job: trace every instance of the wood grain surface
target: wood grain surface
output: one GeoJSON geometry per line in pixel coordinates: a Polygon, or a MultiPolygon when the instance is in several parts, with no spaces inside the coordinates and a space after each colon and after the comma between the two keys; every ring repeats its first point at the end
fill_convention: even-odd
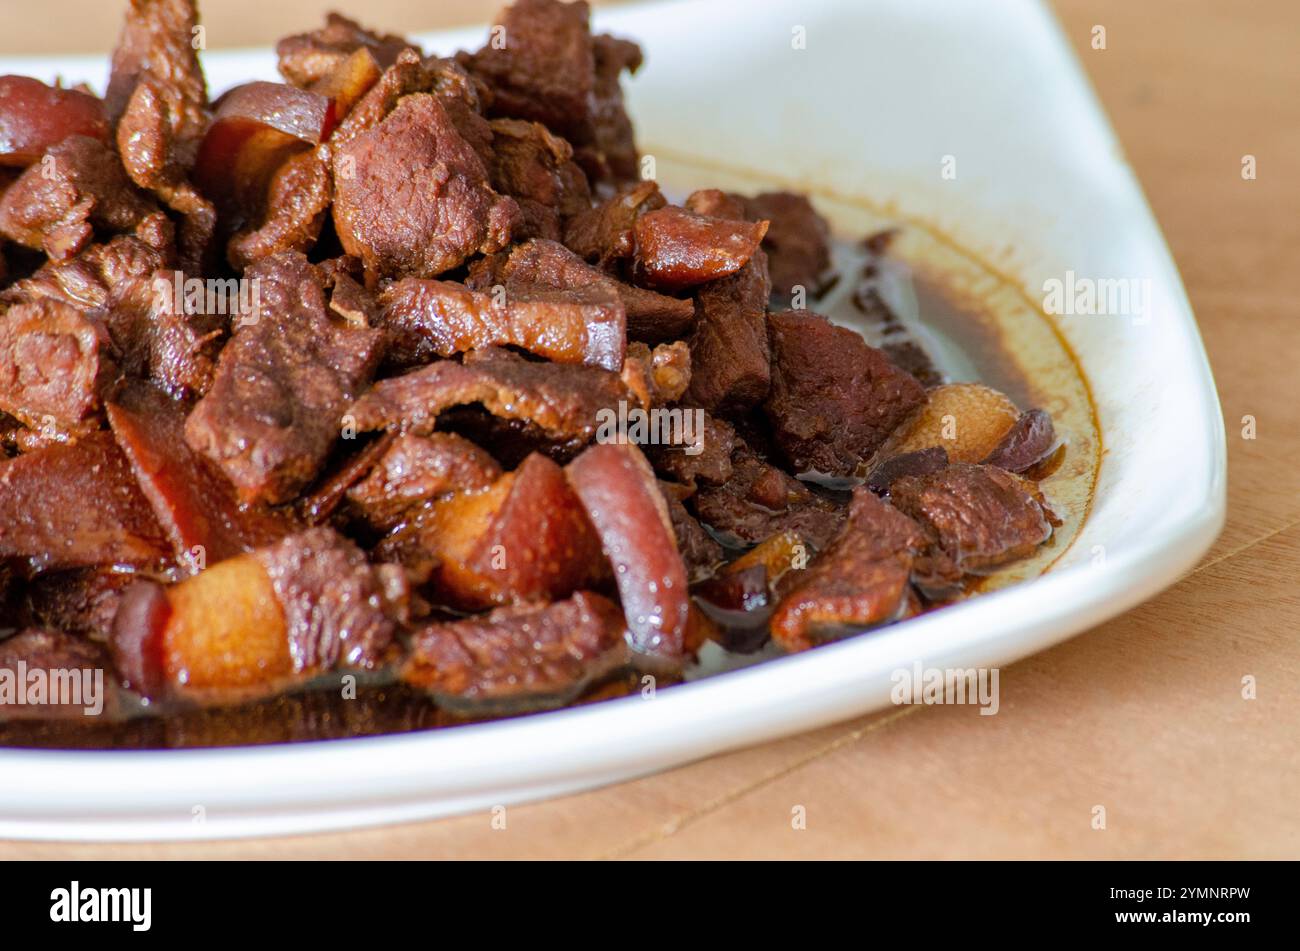
{"type": "MultiPolygon", "coordinates": [[[[0,843],[2,858],[151,857],[279,858],[566,857],[697,858],[736,857],[1300,857],[1300,647],[1300,307],[1295,284],[1300,254],[1300,5],[1288,0],[1057,0],[1055,6],[1118,131],[1172,248],[1200,323],[1221,396],[1229,438],[1229,511],[1227,528],[1204,561],[1180,583],[1127,615],[1002,671],[1000,715],[980,718],[973,707],[907,707],[709,760],[635,782],[509,810],[505,829],[494,829],[489,814],[333,835],[204,844],[78,845],[0,843]],[[1107,49],[1093,50],[1088,42],[1094,25],[1106,26],[1107,49]],[[1256,156],[1258,179],[1242,180],[1241,161],[1256,156]],[[1241,681],[1256,677],[1257,699],[1243,700],[1241,681]],[[1242,439],[1242,419],[1256,419],[1257,439],[1242,439]],[[1091,827],[1097,805],[1106,809],[1106,829],[1091,827]],[[792,827],[795,807],[803,807],[807,828],[792,827]]],[[[51,1],[0,33],[0,53],[104,50],[124,3],[51,1]]],[[[211,46],[260,44],[313,21],[336,2],[220,0],[205,7],[211,46]]],[[[363,20],[398,32],[486,20],[495,0],[367,0],[363,20]]]]}

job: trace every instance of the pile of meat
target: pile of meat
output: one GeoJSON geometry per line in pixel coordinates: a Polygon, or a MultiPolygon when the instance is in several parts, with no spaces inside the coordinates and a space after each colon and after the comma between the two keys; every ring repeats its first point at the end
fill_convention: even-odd
{"type": "MultiPolygon", "coordinates": [[[[114,689],[110,710],[227,704],[330,684],[349,674],[425,692],[448,709],[486,716],[567,704],[630,670],[673,680],[709,640],[742,652],[773,642],[790,652],[907,617],[961,594],[968,579],[1031,554],[1051,536],[1055,517],[1029,475],[1057,446],[1050,418],[981,385],[944,383],[914,344],[880,349],[801,306],[831,279],[828,227],[803,195],[698,191],[674,205],[641,170],[619,82],[642,63],[634,42],[590,32],[585,2],[517,0],[480,51],[442,58],[333,14],[322,28],[278,43],[282,83],[248,82],[211,101],[190,39],[197,15],[191,0],[132,0],[105,95],[0,76],[0,488],[0,667],[107,669],[114,689]],[[610,438],[601,419],[635,412],[701,420],[695,444],[610,438]]],[[[868,265],[858,303],[887,330],[898,323],[873,290],[868,265]]],[[[0,703],[0,716],[55,716],[55,708],[0,703]]]]}

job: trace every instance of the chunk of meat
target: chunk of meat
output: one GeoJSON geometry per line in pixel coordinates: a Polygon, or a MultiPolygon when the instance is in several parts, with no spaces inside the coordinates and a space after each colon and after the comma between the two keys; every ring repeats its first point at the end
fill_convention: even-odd
{"type": "Polygon", "coordinates": [[[635,229],[642,216],[666,208],[667,202],[654,181],[644,181],[625,186],[613,195],[586,211],[577,215],[566,224],[563,244],[589,263],[608,268],[633,257],[637,250],[635,229]]]}
{"type": "Polygon", "coordinates": [[[23,76],[0,76],[0,167],[23,168],[40,160],[47,150],[71,136],[88,136],[104,142],[110,137],[102,101],[84,91],[49,86],[39,80],[23,76]]]}
{"type": "Polygon", "coordinates": [[[629,630],[629,645],[642,664],[672,670],[679,666],[684,656],[690,601],[686,572],[666,504],[648,462],[637,447],[625,444],[603,444],[590,447],[568,465],[565,472],[595,528],[614,573],[629,630]]]}
{"type": "Polygon", "coordinates": [[[997,466],[1010,472],[1019,473],[1029,469],[1050,455],[1058,444],[1051,415],[1041,409],[1032,409],[1022,414],[996,447],[983,462],[987,465],[997,466]]]}
{"type": "Polygon", "coordinates": [[[737,437],[732,456],[732,473],[725,483],[715,486],[703,485],[692,500],[697,517],[736,547],[754,544],[782,531],[793,531],[805,539],[815,549],[823,549],[838,529],[843,516],[843,510],[830,500],[815,494],[805,485],[782,470],[764,461],[742,440],[737,437]]]}
{"type": "Polygon", "coordinates": [[[135,572],[105,568],[86,568],[68,571],[48,572],[30,580],[24,587],[22,612],[23,622],[38,627],[43,627],[102,642],[107,640],[117,608],[125,591],[135,581],[135,572]]]}
{"type": "Polygon", "coordinates": [[[614,371],[621,369],[626,342],[625,317],[622,302],[612,289],[598,284],[566,290],[533,287],[509,289],[501,293],[482,293],[453,282],[408,277],[390,286],[382,295],[383,324],[394,337],[390,357],[402,365],[426,363],[437,355],[444,357],[487,346],[512,345],[560,363],[584,363],[614,371]]]}
{"type": "Polygon", "coordinates": [[[598,430],[600,410],[614,407],[631,395],[616,375],[592,366],[529,362],[507,351],[490,349],[468,353],[463,363],[440,361],[398,377],[381,380],[354,404],[350,411],[360,430],[395,428],[418,433],[431,433],[440,414],[452,407],[479,403],[496,418],[524,421],[564,444],[577,448],[590,442],[598,430]]]}
{"type": "Polygon", "coordinates": [[[766,257],[760,249],[737,273],[702,285],[696,292],[696,325],[690,340],[692,371],[690,400],[711,411],[725,413],[748,409],[762,401],[771,387],[771,353],[765,314],[771,290],[766,257]]]}
{"type": "Polygon", "coordinates": [[[0,670],[6,674],[11,689],[0,691],[0,723],[21,719],[74,719],[116,715],[120,703],[115,684],[104,674],[109,665],[105,652],[96,644],[62,632],[37,628],[30,628],[0,642],[0,670]],[[45,676],[32,676],[40,672],[45,676]]]}
{"type": "Polygon", "coordinates": [[[700,441],[700,453],[689,454],[677,448],[656,445],[646,447],[647,454],[659,475],[693,488],[698,483],[715,486],[723,485],[731,478],[733,469],[732,458],[737,439],[734,429],[725,422],[705,414],[700,441]]]}
{"type": "Polygon", "coordinates": [[[104,396],[116,382],[117,369],[108,332],[103,324],[69,305],[50,298],[39,298],[11,307],[0,316],[0,408],[35,429],[49,424],[67,428],[78,426],[99,409],[104,396]]]}
{"type": "Polygon", "coordinates": [[[235,234],[227,245],[227,260],[234,269],[241,271],[258,261],[280,251],[308,251],[315,245],[328,214],[333,194],[331,173],[326,150],[320,149],[297,154],[284,162],[274,174],[267,192],[260,222],[235,234]]]}
{"type": "Polygon", "coordinates": [[[217,563],[196,576],[169,587],[142,580],[126,593],[115,619],[110,645],[117,669],[129,686],[150,698],[226,702],[266,695],[337,669],[368,670],[383,666],[395,658],[397,625],[405,616],[408,592],[399,569],[369,565],[359,548],[330,529],[321,527],[294,534],[273,545],[217,563]]]}
{"type": "Polygon", "coordinates": [[[601,556],[601,543],[560,468],[548,458],[533,453],[514,472],[504,475],[484,491],[465,491],[433,503],[375,549],[379,557],[395,557],[418,566],[422,558],[433,563],[433,590],[444,603],[463,610],[476,610],[499,604],[555,600],[602,579],[607,574],[601,556]]]}
{"type": "Polygon", "coordinates": [[[837,637],[898,618],[908,605],[909,579],[914,559],[926,543],[925,535],[915,523],[864,488],[856,489],[845,524],[829,548],[804,571],[795,571],[787,575],[786,591],[771,619],[772,638],[787,651],[800,651],[837,637]]]}
{"type": "Polygon", "coordinates": [[[284,37],[275,45],[279,71],[288,82],[305,89],[333,75],[357,50],[364,49],[370,53],[379,67],[385,69],[394,63],[399,53],[405,49],[418,47],[403,37],[375,32],[344,16],[331,12],[327,16],[325,25],[311,32],[284,37]]]}
{"type": "MultiPolygon", "coordinates": [[[[683,341],[657,345],[652,351],[647,344],[638,341],[629,344],[621,372],[621,378],[643,408],[660,407],[678,402],[685,393],[691,378],[690,352],[683,341]]],[[[684,414],[688,409],[673,407],[684,414]]]]}
{"type": "Polygon", "coordinates": [[[775,442],[797,472],[814,471],[835,476],[850,476],[925,399],[925,392],[915,378],[894,366],[881,352],[867,345],[857,332],[833,325],[822,315],[794,311],[769,315],[769,332],[773,355],[772,386],[763,408],[773,428],[775,442]]]}
{"type": "Polygon", "coordinates": [[[488,184],[484,163],[457,129],[440,98],[419,93],[403,99],[384,120],[334,151],[335,190],[334,223],[344,249],[364,261],[368,284],[382,277],[434,277],[460,265],[474,253],[493,253],[508,244],[519,222],[519,209],[514,200],[497,194],[488,184]]]}
{"type": "Polygon", "coordinates": [[[154,567],[170,557],[171,550],[147,500],[142,495],[126,459],[108,432],[95,432],[71,444],[56,444],[0,463],[0,561],[29,576],[44,571],[116,565],[154,567]]]}
{"type": "Polygon", "coordinates": [[[904,476],[916,476],[925,475],[940,471],[948,466],[949,458],[946,450],[940,446],[927,449],[916,450],[889,457],[877,464],[869,474],[864,484],[878,496],[887,497],[894,481],[904,476]]]}
{"type": "Polygon", "coordinates": [[[920,524],[930,538],[963,572],[983,573],[1028,556],[1052,535],[1052,527],[1041,503],[1036,498],[1033,484],[999,468],[957,462],[945,469],[928,475],[904,477],[894,482],[890,493],[893,504],[920,524]]]}
{"type": "Polygon", "coordinates": [[[572,160],[574,151],[567,141],[552,134],[542,124],[512,119],[495,119],[490,124],[492,135],[492,159],[489,169],[492,187],[501,194],[513,197],[521,208],[522,222],[514,236],[516,240],[537,237],[555,240],[560,239],[562,222],[589,208],[591,202],[589,186],[585,174],[572,160]]]}
{"type": "Polygon", "coordinates": [[[501,468],[489,454],[468,440],[452,433],[434,433],[429,436],[402,434],[396,437],[375,463],[367,475],[347,491],[347,498],[351,508],[375,530],[386,531],[393,529],[418,505],[455,492],[480,490],[487,487],[502,476],[501,468]]]}
{"type": "Polygon", "coordinates": [[[259,302],[251,320],[240,327],[223,349],[211,388],[188,417],[184,433],[190,446],[218,464],[237,489],[241,502],[274,504],[290,500],[317,474],[340,431],[340,420],[358,391],[370,378],[382,355],[383,332],[329,319],[321,275],[301,254],[286,252],[268,258],[250,269],[245,279],[259,281],[259,302]]]}
{"type": "Polygon", "coordinates": [[[587,263],[563,245],[546,239],[535,239],[512,247],[509,252],[489,256],[472,266],[466,284],[478,290],[488,290],[500,285],[508,291],[522,288],[541,287],[562,290],[599,285],[613,290],[622,301],[626,314],[627,334],[630,339],[652,342],[680,339],[694,323],[695,310],[692,302],[628,284],[587,263]]]}
{"type": "Polygon", "coordinates": [[[599,595],[581,590],[566,600],[545,606],[528,605],[499,608],[482,617],[427,625],[413,633],[410,653],[401,670],[402,681],[430,692],[442,706],[467,714],[513,713],[564,706],[628,662],[623,618],[617,607],[599,595]]]}
{"type": "Polygon", "coordinates": [[[738,272],[757,251],[767,229],[767,222],[756,223],[699,215],[682,208],[668,206],[637,217],[634,227],[636,250],[636,273],[639,281],[653,288],[673,291],[715,280],[738,272]]]}
{"type": "Polygon", "coordinates": [[[188,179],[209,121],[206,85],[193,40],[198,18],[194,0],[132,0],[113,60],[105,102],[106,111],[116,130],[116,141],[123,165],[133,182],[151,192],[182,217],[180,240],[182,262],[188,271],[201,271],[216,226],[214,206],[196,190],[188,179]]]}
{"type": "Polygon", "coordinates": [[[102,233],[129,232],[156,208],[152,202],[135,190],[114,151],[98,139],[76,134],[49,149],[40,162],[27,169],[18,180],[0,195],[0,235],[20,244],[46,252],[53,260],[65,259],[77,253],[93,240],[97,229],[102,233]]]}
{"type": "Polygon", "coordinates": [[[817,212],[806,195],[790,192],[766,192],[743,200],[746,213],[751,220],[770,222],[762,246],[767,255],[773,292],[788,301],[796,287],[802,287],[808,297],[817,297],[832,283],[829,224],[817,212]]]}
{"type": "Polygon", "coordinates": [[[145,384],[128,387],[106,410],[111,429],[156,517],[170,541],[178,563],[194,574],[205,566],[273,542],[297,530],[291,512],[239,507],[234,486],[210,461],[191,450],[184,440],[184,406],[145,384]]]}
{"type": "Polygon", "coordinates": [[[579,159],[595,180],[618,183],[636,180],[639,176],[638,157],[633,126],[625,108],[621,79],[623,73],[635,74],[644,60],[638,44],[628,40],[602,34],[593,37],[595,76],[593,98],[591,104],[592,133],[591,142],[579,149],[579,159]]]}

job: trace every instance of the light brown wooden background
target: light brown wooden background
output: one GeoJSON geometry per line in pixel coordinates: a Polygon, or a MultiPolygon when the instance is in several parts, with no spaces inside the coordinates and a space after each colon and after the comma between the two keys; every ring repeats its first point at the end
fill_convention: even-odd
{"type": "MultiPolygon", "coordinates": [[[[707,761],[633,783],[509,811],[506,830],[493,831],[485,813],[423,824],[326,836],[195,845],[61,845],[0,843],[6,857],[1107,857],[1300,857],[1300,431],[1300,52],[1300,5],[1291,0],[1059,0],[1054,4],[1108,110],[1167,236],[1195,307],[1220,390],[1229,436],[1229,524],[1212,551],[1184,581],[1130,614],[1003,671],[1001,713],[984,719],[971,708],[904,708],[707,761]],[[1258,180],[1244,182],[1239,171],[1243,154],[1257,156],[1258,180]],[[1087,41],[1095,24],[1107,27],[1107,50],[1094,52],[1087,41]],[[1095,832],[1089,824],[1096,804],[1106,806],[1107,829],[1095,832]],[[1258,439],[1241,439],[1242,416],[1257,419],[1258,439]],[[1255,676],[1259,699],[1242,699],[1241,678],[1255,676]],[[794,806],[806,808],[807,829],[791,829],[794,806]]],[[[48,0],[36,5],[6,2],[0,53],[108,49],[124,2],[48,0]]],[[[313,0],[215,0],[204,5],[211,46],[260,44],[312,23],[335,3],[313,0]]],[[[353,7],[367,23],[401,32],[485,20],[496,0],[369,0],[353,7]]]]}

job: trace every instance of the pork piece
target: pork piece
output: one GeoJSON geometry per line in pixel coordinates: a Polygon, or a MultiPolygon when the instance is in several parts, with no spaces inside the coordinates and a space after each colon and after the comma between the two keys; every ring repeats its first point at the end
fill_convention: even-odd
{"type": "Polygon", "coordinates": [[[0,235],[17,243],[44,252],[57,261],[74,255],[92,241],[97,230],[107,233],[126,232],[137,226],[157,206],[133,187],[113,149],[97,138],[74,134],[53,147],[0,195],[0,235]]]}
{"type": "Polygon", "coordinates": [[[934,474],[899,478],[891,487],[891,502],[922,526],[930,540],[964,572],[983,573],[1028,556],[1052,535],[1052,526],[1041,502],[1034,497],[1037,490],[1033,483],[993,466],[956,463],[934,474]]]}
{"type": "Polygon", "coordinates": [[[794,531],[815,549],[822,550],[836,532],[843,517],[843,511],[830,500],[815,494],[803,483],[764,461],[740,438],[736,437],[730,478],[722,485],[701,487],[692,501],[697,517],[735,547],[754,544],[782,531],[794,531]]]}
{"type": "Polygon", "coordinates": [[[564,245],[588,262],[607,269],[632,258],[636,251],[635,227],[642,216],[666,208],[667,202],[654,181],[643,181],[625,186],[613,195],[570,220],[565,226],[564,245]]]}
{"type": "Polygon", "coordinates": [[[772,637],[787,651],[799,651],[870,626],[895,620],[908,606],[909,579],[914,559],[927,542],[919,526],[863,487],[855,490],[844,526],[831,545],[805,570],[787,574],[785,592],[771,620],[772,637]]]}
{"type": "Polygon", "coordinates": [[[595,68],[594,96],[591,103],[592,123],[592,139],[589,145],[584,144],[579,150],[579,160],[595,180],[618,183],[636,180],[639,176],[638,157],[632,123],[626,111],[621,85],[621,77],[624,71],[634,75],[643,63],[643,57],[639,46],[631,41],[603,34],[592,37],[595,68]]]}
{"type": "Polygon", "coordinates": [[[334,151],[335,200],[333,210],[335,228],[346,251],[363,259],[369,285],[384,277],[434,277],[460,265],[473,254],[495,252],[508,244],[521,218],[516,202],[491,190],[482,160],[458,130],[441,98],[426,94],[407,95],[376,127],[363,131],[334,151]]]}
{"type": "Polygon", "coordinates": [[[990,455],[984,460],[984,464],[995,466],[1011,472],[1019,473],[1029,469],[1052,453],[1057,444],[1053,423],[1050,414],[1040,409],[1032,409],[1022,414],[990,455]]]}
{"type": "Polygon", "coordinates": [[[206,85],[193,41],[198,17],[194,0],[132,0],[113,60],[105,102],[106,111],[115,128],[118,151],[129,177],[182,216],[180,243],[182,264],[190,271],[200,272],[217,223],[214,206],[195,189],[188,178],[210,118],[206,85]]]}
{"type": "Polygon", "coordinates": [[[379,457],[367,475],[346,491],[350,509],[377,531],[387,531],[396,527],[416,506],[446,494],[486,488],[502,476],[501,468],[489,454],[468,440],[451,433],[434,433],[429,436],[399,434],[379,457]]]}
{"type": "Polygon", "coordinates": [[[328,214],[333,195],[328,149],[322,147],[290,157],[272,177],[259,222],[236,233],[227,244],[226,258],[232,268],[241,271],[258,261],[280,251],[308,251],[315,245],[328,214]]]}
{"type": "Polygon", "coordinates": [[[305,89],[332,75],[358,49],[367,49],[381,69],[386,69],[394,63],[399,53],[408,48],[419,49],[403,37],[375,32],[340,14],[331,12],[327,16],[325,25],[308,33],[292,35],[281,39],[276,45],[279,72],[288,82],[305,89]]]}
{"type": "Polygon", "coordinates": [[[149,378],[175,396],[204,393],[212,380],[225,314],[185,311],[183,273],[169,268],[171,249],[162,235],[149,236],[149,241],[123,234],[104,244],[92,245],[71,260],[47,262],[30,277],[14,284],[0,298],[15,301],[47,298],[72,305],[87,314],[92,321],[103,321],[111,338],[120,368],[126,375],[149,378]],[[181,291],[176,290],[179,276],[181,291]]]}
{"type": "Polygon", "coordinates": [[[49,86],[39,80],[24,76],[0,75],[0,192],[9,181],[9,170],[24,168],[40,160],[49,148],[74,135],[89,136],[105,142],[110,138],[101,100],[85,91],[49,86]]]}
{"type": "Polygon", "coordinates": [[[317,527],[292,535],[274,545],[218,563],[170,588],[142,580],[127,592],[116,615],[110,642],[116,668],[129,687],[152,699],[179,699],[226,702],[273,693],[334,670],[373,670],[394,659],[398,623],[405,619],[408,591],[399,568],[369,565],[360,549],[330,528],[317,527]]]}
{"type": "Polygon", "coordinates": [[[32,575],[45,571],[115,565],[153,567],[170,557],[171,549],[148,503],[140,491],[127,460],[108,432],[95,432],[72,444],[56,444],[0,463],[0,562],[7,562],[21,574],[32,575]]]}
{"type": "Polygon", "coordinates": [[[641,215],[634,224],[637,281],[655,289],[673,291],[715,280],[737,272],[754,256],[767,230],[767,222],[754,223],[700,215],[672,205],[641,215]]]}
{"type": "Polygon", "coordinates": [[[445,357],[486,346],[512,345],[559,363],[584,363],[614,371],[621,369],[626,343],[625,316],[621,300],[611,288],[598,284],[566,290],[533,287],[508,289],[501,293],[483,293],[454,282],[407,278],[392,284],[382,295],[383,325],[393,337],[389,358],[400,365],[425,364],[438,355],[445,357]]]}
{"type": "Polygon", "coordinates": [[[620,297],[626,313],[628,339],[653,342],[679,339],[687,333],[694,322],[695,312],[691,301],[672,297],[625,283],[587,263],[563,245],[546,239],[535,239],[512,247],[508,253],[499,253],[483,259],[471,267],[467,285],[477,290],[488,290],[499,285],[508,291],[519,288],[540,287],[562,290],[598,285],[610,288],[620,297]]]}
{"type": "Polygon", "coordinates": [[[747,217],[754,221],[767,220],[770,224],[762,246],[767,255],[773,293],[787,301],[796,287],[803,287],[808,297],[818,297],[832,283],[829,227],[825,219],[816,212],[806,195],[790,192],[767,192],[743,200],[747,217]]]}
{"type": "MultiPolygon", "coordinates": [[[[629,344],[622,368],[621,378],[643,408],[659,407],[675,403],[684,395],[691,379],[690,350],[683,341],[657,345],[653,350],[645,343],[635,341],[629,344]]],[[[684,413],[690,410],[680,409],[684,413]]]]}
{"type": "Polygon", "coordinates": [[[689,454],[676,447],[656,445],[646,447],[646,453],[657,473],[664,477],[694,489],[698,483],[715,486],[723,485],[732,477],[732,456],[737,439],[734,429],[725,422],[705,414],[703,430],[700,440],[701,451],[696,454],[689,454]]]}
{"type": "Polygon", "coordinates": [[[641,666],[669,671],[677,669],[684,658],[690,601],[685,564],[677,548],[673,525],[663,496],[648,462],[636,446],[625,444],[602,444],[589,447],[566,467],[566,475],[597,532],[605,555],[612,566],[627,623],[629,644],[641,666]]]}
{"type": "Polygon", "coordinates": [[[109,336],[104,324],[69,305],[50,298],[39,298],[13,306],[0,315],[0,408],[33,428],[55,426],[66,429],[77,427],[100,408],[103,397],[115,383],[117,371],[109,336]]]}
{"type": "Polygon", "coordinates": [[[622,614],[614,604],[597,594],[580,591],[567,600],[544,606],[530,605],[499,608],[482,617],[426,625],[412,635],[410,652],[401,670],[402,681],[430,692],[442,706],[467,714],[515,713],[564,706],[628,662],[622,614]]]}
{"type": "Polygon", "coordinates": [[[614,407],[630,395],[616,374],[594,367],[532,362],[507,351],[489,348],[465,354],[464,362],[440,361],[401,376],[382,380],[353,405],[350,411],[361,431],[390,427],[423,434],[431,433],[441,413],[452,407],[479,403],[496,418],[525,422],[570,448],[582,447],[595,436],[599,423],[599,410],[614,407]]]}
{"type": "Polygon", "coordinates": [[[340,418],[372,374],[382,356],[383,332],[331,320],[327,311],[321,275],[300,253],[287,252],[274,255],[251,268],[244,279],[259,281],[258,310],[234,334],[221,353],[212,386],[187,419],[185,434],[189,446],[217,463],[234,485],[241,502],[274,504],[290,500],[317,474],[339,433],[340,418]]]}
{"type": "Polygon", "coordinates": [[[99,641],[107,641],[118,605],[125,591],[136,579],[132,571],[120,571],[109,568],[88,568],[69,571],[45,573],[29,581],[24,590],[22,612],[25,623],[99,641]]]}
{"type": "Polygon", "coordinates": [[[775,441],[796,472],[814,471],[835,476],[850,476],[925,399],[925,392],[915,378],[894,366],[883,353],[867,345],[855,331],[833,325],[822,315],[792,311],[769,315],[768,324],[773,357],[771,390],[763,406],[773,428],[775,441]]]}
{"type": "Polygon", "coordinates": [[[235,487],[211,461],[193,451],[185,441],[185,406],[146,385],[131,385],[107,409],[108,420],[118,444],[126,456],[139,485],[170,542],[179,564],[191,573],[198,573],[204,566],[271,543],[295,531],[297,526],[290,512],[239,507],[235,487]]]}
{"type": "Polygon", "coordinates": [[[562,222],[590,208],[591,198],[586,175],[572,160],[574,151],[567,141],[552,134],[542,124],[513,119],[494,119],[490,124],[492,135],[491,161],[489,170],[492,187],[501,194],[513,197],[520,207],[523,221],[513,237],[517,240],[535,237],[558,240],[562,233],[562,222]]]}
{"type": "Polygon", "coordinates": [[[455,495],[432,503],[376,547],[377,558],[399,560],[418,570],[432,563],[434,592],[442,602],[459,609],[475,610],[501,604],[555,600],[603,579],[607,573],[601,557],[601,543],[561,469],[548,458],[533,453],[516,469],[480,491],[472,482],[455,495]]]}
{"type": "Polygon", "coordinates": [[[691,401],[711,411],[723,413],[745,410],[761,402],[771,386],[771,355],[765,314],[771,289],[765,254],[760,250],[736,273],[703,285],[696,292],[696,325],[689,342],[692,366],[691,401]]]}
{"type": "Polygon", "coordinates": [[[37,628],[30,628],[0,642],[0,722],[22,719],[75,719],[115,715],[120,702],[107,657],[101,646],[59,631],[37,628]],[[28,677],[37,671],[45,673],[43,677],[28,677]]]}
{"type": "Polygon", "coordinates": [[[681,501],[668,491],[663,491],[664,497],[677,546],[687,570],[688,582],[693,584],[711,575],[724,558],[723,548],[689,512],[681,501]]]}
{"type": "Polygon", "coordinates": [[[947,467],[949,463],[948,453],[942,446],[912,451],[888,458],[877,464],[866,478],[865,486],[879,496],[888,497],[893,482],[904,476],[914,476],[925,475],[937,472],[947,467]]]}

